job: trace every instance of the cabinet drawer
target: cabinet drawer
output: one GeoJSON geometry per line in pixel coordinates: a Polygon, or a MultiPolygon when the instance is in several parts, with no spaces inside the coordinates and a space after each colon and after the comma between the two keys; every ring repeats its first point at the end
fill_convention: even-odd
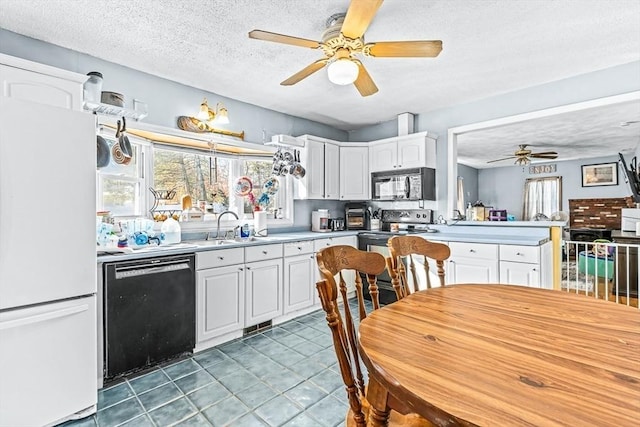
{"type": "Polygon", "coordinates": [[[330,246],[350,244],[351,242],[348,237],[330,237],[326,238],[318,239],[314,241],[314,251],[316,252],[326,247],[330,246]]]}
{"type": "Polygon", "coordinates": [[[492,244],[466,243],[460,242],[450,242],[449,246],[451,251],[451,258],[463,257],[471,259],[483,259],[498,260],[498,245],[492,244]]]}
{"type": "Polygon", "coordinates": [[[243,248],[230,248],[228,249],[224,249],[212,250],[204,252],[200,252],[196,253],[196,269],[198,270],[244,263],[244,252],[243,248]]]}
{"type": "Polygon", "coordinates": [[[283,255],[283,245],[279,243],[278,244],[274,244],[253,246],[245,247],[245,260],[247,263],[250,262],[259,261],[276,258],[281,258],[283,255]]]}
{"type": "Polygon", "coordinates": [[[538,246],[530,246],[508,245],[500,245],[500,261],[508,261],[528,263],[534,263],[536,264],[540,262],[540,251],[538,246]]]}
{"type": "Polygon", "coordinates": [[[314,243],[311,239],[307,241],[302,241],[286,243],[284,245],[284,256],[286,257],[298,255],[303,254],[311,254],[314,250],[314,243]]]}

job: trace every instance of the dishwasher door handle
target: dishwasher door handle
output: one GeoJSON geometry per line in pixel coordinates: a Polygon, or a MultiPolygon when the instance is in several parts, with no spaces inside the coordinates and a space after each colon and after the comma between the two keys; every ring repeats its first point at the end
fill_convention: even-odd
{"type": "Polygon", "coordinates": [[[188,260],[181,259],[179,260],[174,260],[165,262],[142,264],[118,268],[116,266],[115,275],[115,280],[131,277],[141,276],[168,272],[189,269],[191,268],[188,260]]]}

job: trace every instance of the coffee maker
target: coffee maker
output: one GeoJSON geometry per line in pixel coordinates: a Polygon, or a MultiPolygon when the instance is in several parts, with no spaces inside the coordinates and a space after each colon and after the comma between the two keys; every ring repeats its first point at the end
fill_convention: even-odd
{"type": "Polygon", "coordinates": [[[370,218],[369,217],[369,212],[366,203],[352,203],[346,205],[345,210],[346,226],[347,230],[368,230],[370,218]]]}

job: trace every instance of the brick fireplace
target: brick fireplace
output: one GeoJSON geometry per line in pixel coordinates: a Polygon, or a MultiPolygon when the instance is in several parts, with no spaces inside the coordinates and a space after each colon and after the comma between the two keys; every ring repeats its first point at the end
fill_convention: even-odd
{"type": "Polygon", "coordinates": [[[635,206],[631,197],[624,198],[579,199],[569,199],[570,228],[617,229],[621,229],[621,209],[635,206]]]}

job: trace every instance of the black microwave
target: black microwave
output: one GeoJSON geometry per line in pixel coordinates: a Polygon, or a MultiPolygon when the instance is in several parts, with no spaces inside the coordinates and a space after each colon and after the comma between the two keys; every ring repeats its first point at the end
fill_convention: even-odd
{"type": "Polygon", "coordinates": [[[435,169],[424,167],[419,168],[381,172],[375,172],[371,174],[371,178],[372,200],[436,200],[435,169]]]}

